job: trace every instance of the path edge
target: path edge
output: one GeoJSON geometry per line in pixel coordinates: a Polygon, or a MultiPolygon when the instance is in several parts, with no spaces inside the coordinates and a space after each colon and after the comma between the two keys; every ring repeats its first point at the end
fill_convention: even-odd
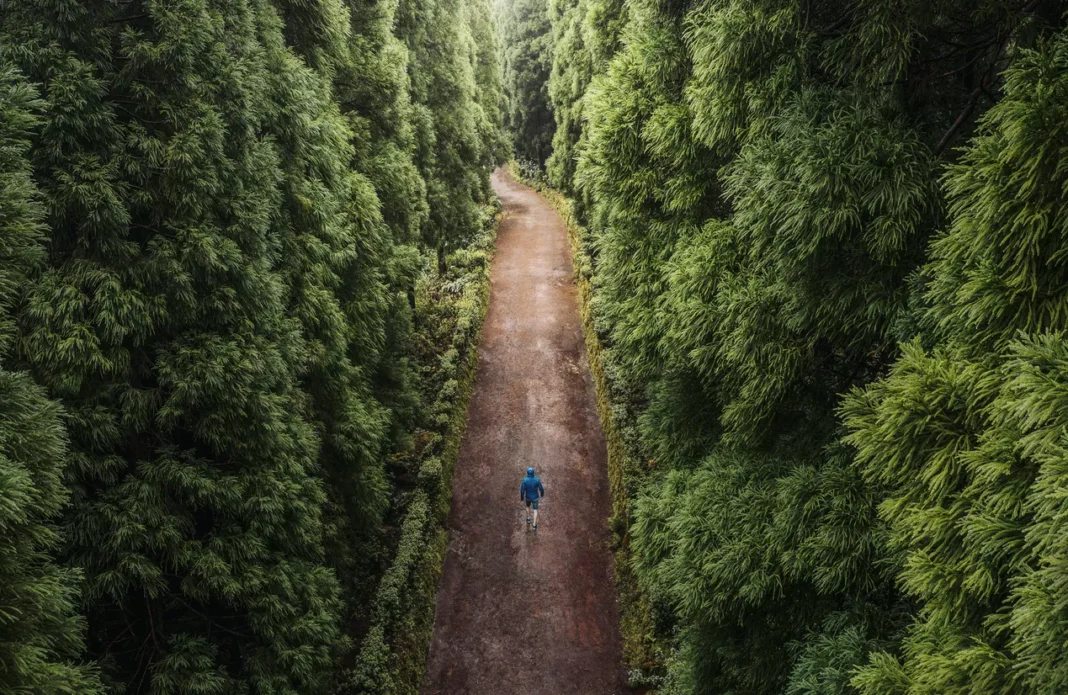
{"type": "Polygon", "coordinates": [[[611,547],[614,557],[614,579],[619,612],[624,665],[628,669],[633,686],[657,680],[655,675],[663,670],[663,662],[669,649],[656,635],[651,597],[635,574],[631,561],[629,526],[629,506],[637,485],[643,477],[643,462],[639,457],[631,454],[616,415],[616,406],[602,359],[605,346],[596,330],[593,302],[593,261],[587,249],[588,230],[578,222],[571,199],[542,179],[530,176],[513,160],[508,166],[509,174],[517,181],[537,191],[553,208],[565,223],[572,256],[573,274],[590,371],[594,380],[597,409],[607,448],[607,466],[611,492],[613,515],[610,521],[613,538],[611,547]]]}
{"type": "Polygon", "coordinates": [[[336,692],[345,695],[418,695],[424,679],[432,636],[437,588],[443,570],[448,542],[447,523],[451,507],[453,478],[467,422],[467,413],[474,387],[484,321],[489,303],[491,269],[502,213],[499,201],[495,196],[487,206],[492,213],[475,245],[461,251],[484,256],[471,270],[473,292],[457,301],[461,312],[450,350],[443,355],[441,370],[455,370],[455,388],[445,388],[431,408],[441,441],[419,464],[418,485],[409,504],[394,558],[379,585],[373,607],[373,622],[361,644],[351,676],[336,692]]]}

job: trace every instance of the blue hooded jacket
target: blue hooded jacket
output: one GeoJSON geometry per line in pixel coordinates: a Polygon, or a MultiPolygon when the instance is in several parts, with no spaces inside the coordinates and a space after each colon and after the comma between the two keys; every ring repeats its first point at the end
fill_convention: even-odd
{"type": "Polygon", "coordinates": [[[529,500],[534,501],[545,494],[544,488],[540,480],[537,476],[529,475],[523,479],[521,484],[520,497],[521,501],[529,500]]]}

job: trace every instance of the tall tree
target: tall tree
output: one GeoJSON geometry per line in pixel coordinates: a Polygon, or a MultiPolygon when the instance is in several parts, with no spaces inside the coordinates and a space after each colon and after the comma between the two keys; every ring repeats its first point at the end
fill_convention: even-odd
{"type": "Polygon", "coordinates": [[[548,92],[555,121],[551,155],[546,166],[548,177],[553,186],[575,197],[581,195],[574,182],[578,156],[584,148],[588,135],[584,110],[585,96],[594,77],[604,72],[608,61],[618,51],[620,37],[626,16],[622,0],[550,0],[550,10],[552,67],[548,83],[548,92]]]}
{"type": "Polygon", "coordinates": [[[334,74],[343,73],[349,79],[355,70],[344,35],[351,27],[345,9],[327,6],[290,8],[284,26],[317,27],[317,32],[294,45],[299,52],[311,55],[310,64],[331,67],[314,70],[283,45],[281,27],[265,16],[261,38],[266,50],[270,103],[286,105],[267,112],[264,126],[277,143],[282,165],[281,205],[274,219],[274,232],[282,243],[279,266],[287,288],[288,314],[298,319],[309,350],[298,375],[307,403],[307,416],[322,440],[317,463],[327,490],[326,523],[327,557],[342,583],[349,611],[358,614],[370,597],[374,579],[382,563],[382,524],[392,493],[385,464],[393,447],[393,428],[405,425],[403,416],[389,407],[410,398],[401,365],[396,384],[376,382],[382,364],[400,356],[390,354],[388,323],[403,331],[408,305],[390,285],[390,271],[395,250],[392,228],[384,221],[375,187],[363,171],[373,170],[374,154],[354,148],[359,141],[332,95],[334,74]]]}
{"type": "Polygon", "coordinates": [[[515,0],[499,5],[499,21],[504,48],[505,91],[507,95],[507,122],[512,135],[516,156],[520,161],[529,163],[542,170],[551,153],[555,124],[549,93],[549,79],[552,66],[552,34],[547,0],[515,0]]]}
{"type": "Polygon", "coordinates": [[[628,488],[637,498],[631,530],[639,577],[651,592],[665,633],[678,628],[680,651],[669,674],[680,690],[695,692],[851,692],[850,675],[874,651],[896,648],[914,609],[897,585],[886,520],[876,515],[886,490],[853,465],[850,447],[841,444],[840,394],[878,379],[895,359],[899,342],[919,331],[921,270],[929,241],[944,220],[946,195],[937,182],[979,115],[1001,96],[1004,68],[1057,17],[1051,3],[873,2],[714,1],[683,4],[639,0],[622,6],[589,0],[553,6],[555,68],[550,84],[560,126],[549,174],[581,199],[594,282],[594,310],[611,387],[632,454],[650,463],[628,488]]]}
{"type": "Polygon", "coordinates": [[[65,523],[71,562],[85,567],[91,651],[117,686],[132,692],[321,692],[340,648],[337,580],[323,561],[321,512],[324,490],[315,472],[319,443],[304,413],[297,378],[310,350],[298,320],[287,315],[287,283],[276,265],[285,241],[277,226],[283,202],[284,162],[270,120],[278,107],[305,108],[305,104],[275,104],[268,36],[280,31],[272,6],[255,0],[204,0],[88,5],[64,0],[3,5],[4,41],[28,76],[43,85],[48,101],[31,155],[51,226],[50,265],[30,287],[25,315],[26,359],[38,377],[69,409],[73,506],[65,523]]]}
{"type": "Polygon", "coordinates": [[[462,0],[403,0],[398,11],[398,35],[406,42],[411,53],[410,73],[416,148],[415,161],[426,183],[430,214],[422,229],[422,240],[427,247],[436,249],[439,272],[444,272],[446,252],[464,242],[477,225],[477,203],[482,200],[487,187],[483,153],[487,143],[481,139],[479,129],[478,89],[475,84],[476,64],[471,59],[479,54],[472,45],[472,28],[466,2],[462,0]]]}
{"type": "MultiPolygon", "coordinates": [[[[509,160],[512,153],[505,122],[507,102],[503,84],[502,49],[492,0],[467,0],[468,19],[474,53],[471,58],[475,67],[474,75],[476,86],[475,104],[477,109],[478,131],[483,144],[482,162],[484,172],[509,160]]],[[[488,199],[491,194],[487,179],[483,198],[488,199]]]]}
{"type": "Polygon", "coordinates": [[[889,526],[889,544],[900,556],[898,583],[918,606],[901,648],[878,652],[853,680],[862,693],[1039,694],[1059,692],[1068,687],[1068,664],[1062,648],[1066,636],[1064,458],[1066,360],[1068,327],[1065,252],[1068,242],[1068,207],[1063,196],[1068,176],[1068,36],[1063,32],[1019,53],[1007,73],[1003,98],[983,117],[979,132],[944,180],[950,203],[950,223],[933,243],[918,339],[908,345],[886,378],[851,396],[844,409],[861,471],[870,483],[887,490],[879,511],[889,526]]]}
{"type": "Polygon", "coordinates": [[[5,62],[0,62],[0,501],[0,692],[51,695],[103,692],[95,672],[76,663],[82,658],[85,621],[77,612],[79,573],[55,562],[60,538],[53,521],[70,498],[63,479],[67,443],[60,409],[27,374],[7,371],[19,336],[15,319],[28,277],[44,260],[42,213],[26,156],[32,129],[37,125],[34,113],[44,108],[33,89],[5,62]]]}

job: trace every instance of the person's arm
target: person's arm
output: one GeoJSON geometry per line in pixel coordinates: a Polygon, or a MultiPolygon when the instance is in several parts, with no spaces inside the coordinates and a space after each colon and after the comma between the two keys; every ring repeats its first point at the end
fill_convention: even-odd
{"type": "Polygon", "coordinates": [[[545,495],[545,491],[544,488],[542,484],[539,479],[538,486],[539,495],[542,497],[546,496],[545,495]]]}
{"type": "Polygon", "coordinates": [[[520,500],[521,502],[525,500],[525,487],[524,483],[521,482],[520,491],[520,500]]]}

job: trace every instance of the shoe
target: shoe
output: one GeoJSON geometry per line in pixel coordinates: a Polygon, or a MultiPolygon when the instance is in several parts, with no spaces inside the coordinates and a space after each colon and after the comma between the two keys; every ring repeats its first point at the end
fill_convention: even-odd
{"type": "Polygon", "coordinates": [[[532,528],[533,531],[536,531],[537,529],[537,525],[533,525],[532,528]]]}
{"type": "Polygon", "coordinates": [[[526,520],[527,525],[531,525],[532,521],[532,519],[528,517],[526,520]]]}

